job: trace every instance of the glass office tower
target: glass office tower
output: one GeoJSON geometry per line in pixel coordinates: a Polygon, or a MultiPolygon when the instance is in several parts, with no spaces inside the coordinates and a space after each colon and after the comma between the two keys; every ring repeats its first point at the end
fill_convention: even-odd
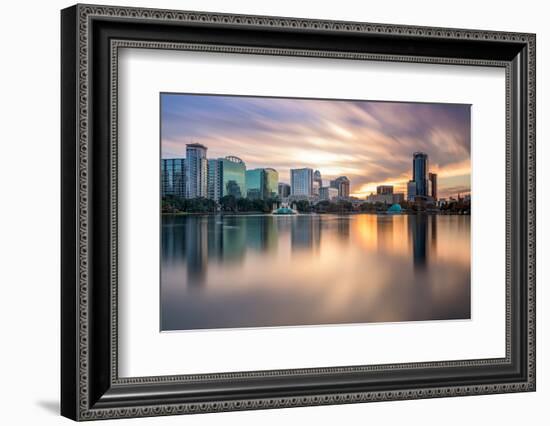
{"type": "Polygon", "coordinates": [[[291,195],[296,196],[306,196],[308,197],[313,195],[313,170],[310,168],[303,168],[301,169],[291,169],[291,195]]]}
{"type": "Polygon", "coordinates": [[[174,159],[161,159],[161,196],[163,197],[168,196],[185,197],[185,159],[181,158],[174,159]]]}
{"type": "Polygon", "coordinates": [[[246,196],[246,165],[239,157],[232,156],[219,159],[221,167],[221,196],[232,195],[236,198],[241,198],[246,196]]]}
{"type": "Polygon", "coordinates": [[[430,189],[429,194],[433,199],[437,201],[437,174],[435,173],[429,173],[429,177],[430,189]]]}
{"type": "Polygon", "coordinates": [[[275,169],[271,168],[264,169],[265,177],[264,199],[268,199],[277,198],[278,194],[278,186],[279,174],[275,169]]]}
{"type": "Polygon", "coordinates": [[[413,155],[413,180],[416,185],[416,196],[428,196],[428,154],[421,152],[415,152],[413,155]]]}
{"type": "Polygon", "coordinates": [[[252,200],[263,199],[265,190],[265,176],[264,169],[258,168],[259,169],[246,170],[246,197],[252,200]]]}
{"type": "Polygon", "coordinates": [[[260,199],[265,200],[278,197],[278,173],[275,169],[269,168],[259,168],[246,171],[246,196],[250,199],[260,199]]]}

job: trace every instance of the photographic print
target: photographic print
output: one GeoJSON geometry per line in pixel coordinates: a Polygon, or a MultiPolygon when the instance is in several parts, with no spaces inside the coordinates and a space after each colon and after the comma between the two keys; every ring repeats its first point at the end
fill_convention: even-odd
{"type": "Polygon", "coordinates": [[[458,104],[266,97],[175,93],[160,93],[160,180],[161,184],[160,331],[293,326],[471,319],[470,203],[471,199],[470,124],[471,105],[458,104]]]}

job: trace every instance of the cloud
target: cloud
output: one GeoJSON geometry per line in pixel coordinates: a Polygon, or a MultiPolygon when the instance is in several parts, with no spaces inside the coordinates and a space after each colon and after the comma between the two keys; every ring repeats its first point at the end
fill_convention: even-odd
{"type": "Polygon", "coordinates": [[[440,192],[446,191],[445,177],[466,176],[469,183],[470,167],[470,105],[361,101],[346,101],[222,96],[163,94],[161,100],[161,121],[162,154],[164,158],[185,156],[185,143],[199,142],[208,147],[208,157],[212,158],[235,155],[243,159],[249,168],[272,167],[278,170],[282,181],[289,181],[289,168],[308,167],[320,170],[325,181],[346,174],[351,180],[351,192],[357,195],[366,195],[379,183],[394,183],[402,191],[412,172],[412,152],[423,151],[429,154],[430,170],[440,174],[440,192]]]}

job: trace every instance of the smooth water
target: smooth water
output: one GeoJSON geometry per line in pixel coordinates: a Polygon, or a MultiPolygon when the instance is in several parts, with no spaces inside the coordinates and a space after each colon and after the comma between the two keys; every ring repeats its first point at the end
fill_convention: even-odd
{"type": "Polygon", "coordinates": [[[360,215],[306,215],[284,216],[261,215],[219,216],[163,216],[161,250],[161,330],[172,330],[407,321],[461,319],[470,319],[470,216],[360,214],[360,215]]]}

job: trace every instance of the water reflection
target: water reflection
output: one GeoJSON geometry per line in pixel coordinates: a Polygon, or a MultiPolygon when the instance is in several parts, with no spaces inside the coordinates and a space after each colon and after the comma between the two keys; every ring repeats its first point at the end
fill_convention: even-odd
{"type": "MultiPolygon", "coordinates": [[[[427,230],[427,215],[417,215],[414,220],[408,222],[410,231],[412,236],[414,267],[420,269],[425,268],[426,264],[427,248],[426,250],[427,230]]],[[[429,217],[433,219],[434,215],[429,217]]],[[[434,219],[432,223],[436,223],[434,219]]]]}
{"type": "Polygon", "coordinates": [[[231,216],[162,216],[161,291],[161,329],[166,330],[208,328],[272,326],[341,323],[470,318],[470,223],[468,216],[395,216],[366,214],[349,216],[327,215],[273,216],[269,215],[231,216]]]}
{"type": "Polygon", "coordinates": [[[318,216],[313,216],[303,215],[305,216],[288,217],[286,218],[291,220],[291,245],[293,250],[313,250],[319,247],[321,239],[321,218],[318,216]]]}

